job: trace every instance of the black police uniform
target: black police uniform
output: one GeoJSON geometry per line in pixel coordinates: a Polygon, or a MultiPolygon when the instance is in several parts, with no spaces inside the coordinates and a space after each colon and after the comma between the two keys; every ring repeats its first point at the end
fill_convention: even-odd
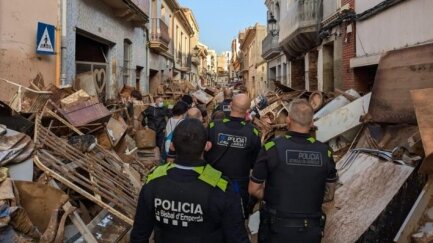
{"type": "Polygon", "coordinates": [[[148,176],[147,183],[143,187],[140,194],[131,237],[131,243],[148,243],[153,229],[156,243],[197,243],[201,242],[210,243],[237,242],[241,243],[250,242],[244,225],[240,198],[231,188],[227,180],[222,177],[220,172],[214,169],[204,161],[197,161],[193,163],[176,160],[174,164],[166,164],[159,167],[148,176]]]}
{"type": "Polygon", "coordinates": [[[231,118],[225,118],[221,121],[214,121],[209,124],[208,133],[208,140],[212,142],[212,149],[205,154],[206,161],[207,161],[213,165],[217,169],[223,172],[224,175],[230,178],[235,191],[239,192],[242,198],[244,208],[246,213],[247,211],[249,199],[248,186],[250,171],[253,167],[256,159],[261,147],[261,144],[258,130],[250,123],[241,118],[229,117],[231,118]]]}
{"type": "Polygon", "coordinates": [[[260,153],[252,173],[251,180],[256,183],[262,183],[266,181],[264,196],[265,205],[261,213],[259,236],[260,242],[272,243],[277,242],[320,242],[325,219],[321,209],[323,201],[326,182],[336,182],[337,174],[331,151],[328,146],[318,141],[306,134],[291,132],[287,136],[278,138],[266,143],[260,153]]]}
{"type": "Polygon", "coordinates": [[[227,116],[227,119],[230,115],[231,110],[230,105],[230,104],[232,101],[232,99],[224,99],[223,102],[222,102],[216,107],[214,111],[223,111],[226,118],[227,116]]]}

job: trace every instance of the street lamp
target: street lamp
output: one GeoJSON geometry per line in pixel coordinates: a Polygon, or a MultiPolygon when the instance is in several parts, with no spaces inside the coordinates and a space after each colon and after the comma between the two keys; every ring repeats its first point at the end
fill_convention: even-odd
{"type": "Polygon", "coordinates": [[[273,14],[270,14],[270,16],[268,20],[268,25],[269,31],[272,36],[274,36],[278,35],[277,22],[278,21],[274,18],[273,14]]]}

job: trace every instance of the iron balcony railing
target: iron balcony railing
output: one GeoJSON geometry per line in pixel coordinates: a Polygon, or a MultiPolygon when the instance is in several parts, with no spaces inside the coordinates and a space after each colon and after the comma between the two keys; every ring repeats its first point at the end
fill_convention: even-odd
{"type": "Polygon", "coordinates": [[[262,43],[262,56],[265,60],[266,59],[272,58],[279,54],[280,50],[280,48],[278,42],[278,36],[273,36],[272,34],[268,33],[268,34],[265,38],[262,43]]]}
{"type": "Polygon", "coordinates": [[[169,29],[167,24],[160,18],[151,18],[151,41],[158,41],[162,42],[166,45],[168,46],[171,40],[170,36],[169,35],[169,29]]]}

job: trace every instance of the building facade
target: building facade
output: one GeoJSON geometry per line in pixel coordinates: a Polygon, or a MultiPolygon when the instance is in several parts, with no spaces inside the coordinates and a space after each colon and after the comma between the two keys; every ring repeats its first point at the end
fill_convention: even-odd
{"type": "Polygon", "coordinates": [[[92,93],[85,77],[91,72],[93,75],[97,93],[107,99],[115,99],[119,90],[125,85],[135,87],[144,93],[148,91],[148,69],[147,60],[148,56],[147,39],[147,31],[145,26],[148,21],[148,11],[149,5],[147,0],[122,1],[118,0],[100,0],[96,1],[88,0],[79,0],[77,1],[67,1],[67,7],[68,17],[67,22],[66,57],[66,83],[85,89],[92,93]]]}
{"type": "MultiPolygon", "coordinates": [[[[267,34],[265,38],[262,43],[262,57],[266,60],[267,64],[267,75],[266,86],[271,89],[275,88],[274,87],[274,82],[279,82],[286,85],[290,85],[289,80],[290,66],[285,54],[280,47],[278,43],[279,35],[279,27],[277,24],[273,30],[268,22],[267,29],[267,34]]],[[[274,19],[278,23],[281,17],[280,12],[280,2],[275,0],[267,0],[265,4],[268,10],[267,13],[267,20],[274,19]]]]}
{"type": "Polygon", "coordinates": [[[164,81],[172,79],[173,76],[174,60],[173,28],[174,14],[179,7],[178,3],[173,0],[152,0],[150,6],[150,37],[149,44],[150,48],[149,69],[149,79],[150,93],[154,95],[158,87],[164,81]]]}
{"type": "Polygon", "coordinates": [[[240,48],[241,54],[241,64],[240,68],[243,81],[246,87],[250,97],[255,97],[266,90],[264,88],[266,85],[267,73],[266,62],[262,56],[262,42],[265,37],[267,32],[266,27],[262,25],[257,24],[254,26],[250,27],[239,33],[240,48]]]}

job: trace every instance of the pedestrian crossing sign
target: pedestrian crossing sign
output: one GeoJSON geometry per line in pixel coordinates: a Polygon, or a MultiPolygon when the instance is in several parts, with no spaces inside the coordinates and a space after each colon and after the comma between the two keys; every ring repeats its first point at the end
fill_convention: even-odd
{"type": "Polygon", "coordinates": [[[55,54],[54,47],[55,49],[54,43],[55,45],[55,26],[39,22],[38,21],[37,31],[36,52],[37,54],[48,55],[53,55],[55,54]]]}

